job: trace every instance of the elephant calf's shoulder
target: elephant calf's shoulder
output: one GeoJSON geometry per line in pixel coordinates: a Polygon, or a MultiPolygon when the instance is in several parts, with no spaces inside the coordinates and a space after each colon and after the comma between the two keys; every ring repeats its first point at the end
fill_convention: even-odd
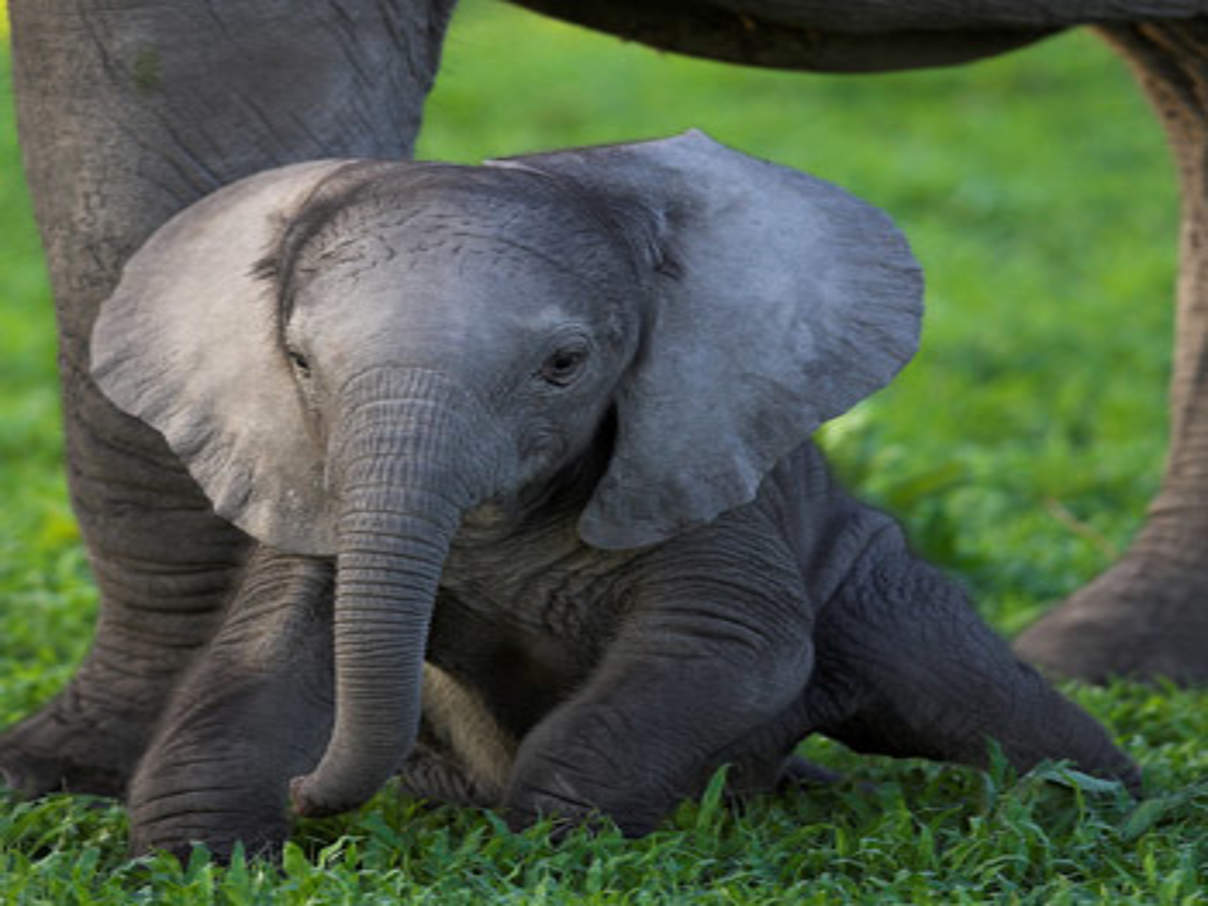
{"type": "Polygon", "coordinates": [[[861,561],[876,538],[886,532],[897,536],[904,552],[905,543],[894,519],[850,494],[834,477],[821,451],[813,441],[808,441],[783,460],[766,479],[757,502],[768,512],[793,554],[809,598],[820,605],[828,601],[861,561]]]}

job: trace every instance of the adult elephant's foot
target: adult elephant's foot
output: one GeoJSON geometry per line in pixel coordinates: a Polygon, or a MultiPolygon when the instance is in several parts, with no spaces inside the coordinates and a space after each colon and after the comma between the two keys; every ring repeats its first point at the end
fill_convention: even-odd
{"type": "Polygon", "coordinates": [[[1116,564],[1024,632],[1013,645],[1018,655],[1048,673],[1100,683],[1117,676],[1149,680],[1165,677],[1183,684],[1208,684],[1208,509],[1200,508],[1164,518],[1156,515],[1143,531],[1130,551],[1116,564]]]}
{"type": "Polygon", "coordinates": [[[1208,18],[1105,26],[1100,32],[1129,63],[1165,128],[1178,166],[1182,199],[1179,278],[1177,284],[1176,339],[1171,386],[1171,442],[1162,492],[1150,510],[1149,521],[1124,559],[1023,634],[1015,644],[1016,653],[1045,670],[1098,682],[1115,674],[1143,678],[1168,677],[1183,683],[1208,683],[1208,241],[1208,18]]]}
{"type": "Polygon", "coordinates": [[[71,686],[40,711],[0,734],[0,785],[25,798],[34,798],[54,792],[72,792],[114,797],[121,797],[145,743],[146,728],[126,728],[123,720],[103,721],[81,704],[79,697],[71,686]]]}

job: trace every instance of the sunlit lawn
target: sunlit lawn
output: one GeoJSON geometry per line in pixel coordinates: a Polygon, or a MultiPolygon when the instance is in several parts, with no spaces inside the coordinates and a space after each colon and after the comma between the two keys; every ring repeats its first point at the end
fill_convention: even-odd
{"type": "MultiPolygon", "coordinates": [[[[469,2],[455,23],[420,145],[421,156],[467,161],[537,149],[663,135],[696,126],[729,144],[838,182],[891,212],[910,238],[929,278],[923,350],[895,385],[823,432],[840,470],[865,494],[903,518],[917,547],[965,582],[986,617],[1009,634],[1096,573],[1126,544],[1158,479],[1164,447],[1176,202],[1161,136],[1123,67],[1088,33],[1075,33],[1000,60],[954,70],[876,77],[826,77],[759,72],[665,56],[499,6],[469,2]]],[[[1203,694],[1124,686],[1074,692],[1146,767],[1156,799],[1137,810],[1118,795],[931,765],[855,758],[834,745],[810,743],[811,753],[850,772],[854,782],[823,792],[756,804],[737,817],[711,801],[683,809],[666,829],[643,841],[579,837],[555,849],[537,833],[514,837],[479,812],[423,810],[385,794],[354,817],[302,826],[281,874],[256,864],[222,872],[200,858],[183,874],[165,860],[126,864],[120,811],[87,809],[75,799],[20,806],[0,795],[0,902],[368,902],[379,896],[430,902],[878,902],[1205,902],[1208,856],[1208,711],[1203,694]]],[[[0,725],[16,720],[60,687],[89,642],[95,600],[62,485],[51,310],[6,102],[0,124],[0,725]]]]}

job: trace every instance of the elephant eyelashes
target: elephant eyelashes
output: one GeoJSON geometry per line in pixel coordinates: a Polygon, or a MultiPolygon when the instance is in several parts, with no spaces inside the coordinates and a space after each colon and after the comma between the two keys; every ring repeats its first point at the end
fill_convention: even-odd
{"type": "Polygon", "coordinates": [[[304,377],[309,377],[310,373],[310,365],[308,359],[298,351],[294,350],[287,350],[287,355],[290,362],[300,375],[304,377]]]}
{"type": "Polygon", "coordinates": [[[541,378],[547,382],[556,386],[567,386],[578,376],[587,357],[587,350],[582,348],[569,348],[556,351],[545,360],[539,372],[541,378]]]}

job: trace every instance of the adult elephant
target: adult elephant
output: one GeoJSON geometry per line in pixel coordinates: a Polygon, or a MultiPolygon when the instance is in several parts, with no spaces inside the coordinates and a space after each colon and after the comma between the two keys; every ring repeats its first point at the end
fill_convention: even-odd
{"type": "MultiPolygon", "coordinates": [[[[102,597],[94,646],[67,688],[40,712],[0,736],[0,769],[7,784],[31,795],[59,788],[120,794],[170,693],[194,653],[211,639],[244,578],[254,542],[214,514],[204,496],[159,435],[106,402],[88,375],[88,340],[99,305],[115,287],[124,260],[169,216],[226,183],[268,167],[320,157],[406,157],[411,150],[454,0],[190,0],[156,5],[138,0],[11,0],[14,82],[26,169],[56,298],[70,490],[102,597]]],[[[1145,530],[1123,562],[1022,639],[1022,652],[1047,665],[1092,678],[1118,671],[1208,679],[1208,616],[1197,601],[1208,589],[1208,566],[1199,558],[1208,526],[1208,314],[1203,164],[1206,140],[1204,60],[1208,58],[1208,3],[1099,0],[1043,6],[1022,0],[962,4],[865,0],[836,4],[810,0],[720,0],[710,5],[673,0],[543,0],[526,5],[661,47],[746,63],[812,70],[862,71],[954,63],[1008,50],[1075,24],[1097,23],[1139,70],[1178,151],[1185,194],[1179,340],[1174,387],[1174,436],[1168,474],[1145,530]]],[[[305,563],[278,562],[267,578],[287,595],[318,580],[305,563]]]]}

